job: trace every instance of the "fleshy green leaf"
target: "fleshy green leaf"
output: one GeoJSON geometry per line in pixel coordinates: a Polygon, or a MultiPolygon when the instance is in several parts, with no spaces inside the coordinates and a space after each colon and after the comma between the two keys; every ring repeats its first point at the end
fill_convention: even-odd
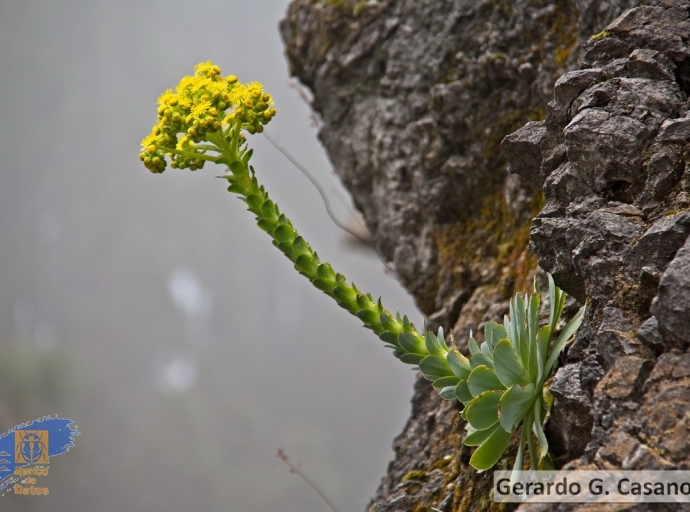
{"type": "Polygon", "coordinates": [[[546,326],[541,327],[537,333],[537,343],[539,350],[541,356],[540,365],[544,365],[546,361],[551,337],[551,331],[549,325],[544,325],[546,326]]]}
{"type": "Polygon", "coordinates": [[[239,195],[243,195],[245,188],[239,184],[235,183],[232,184],[227,187],[228,192],[234,193],[239,195]]]}
{"type": "Polygon", "coordinates": [[[467,379],[468,387],[472,395],[476,397],[482,393],[489,390],[505,390],[506,388],[501,382],[493,370],[486,366],[482,365],[475,368],[467,379]]]}
{"type": "Polygon", "coordinates": [[[273,238],[278,242],[282,242],[287,241],[291,242],[290,247],[291,249],[292,242],[296,236],[295,231],[289,224],[285,223],[280,225],[273,231],[273,238]]]}
{"type": "Polygon", "coordinates": [[[258,194],[251,194],[246,197],[246,203],[251,209],[259,212],[263,203],[263,198],[258,194]]]}
{"type": "Polygon", "coordinates": [[[403,332],[398,336],[399,344],[405,351],[412,353],[422,354],[427,355],[427,351],[424,342],[424,340],[412,334],[407,332],[403,332]]]}
{"type": "Polygon", "coordinates": [[[426,356],[419,354],[406,353],[401,355],[400,355],[399,359],[404,363],[409,364],[419,364],[426,356]]]}
{"type": "Polygon", "coordinates": [[[549,322],[548,324],[552,331],[555,329],[555,325],[557,322],[556,313],[558,306],[558,302],[560,302],[560,295],[554,281],[552,276],[549,273],[547,276],[549,288],[549,299],[550,309],[549,322]]]}
{"type": "Polygon", "coordinates": [[[481,353],[489,359],[493,359],[492,348],[486,341],[480,345],[480,349],[481,353]]]}
{"type": "Polygon", "coordinates": [[[420,369],[425,378],[432,381],[442,377],[453,376],[453,374],[445,358],[440,356],[430,355],[423,358],[419,363],[420,369]]]}
{"type": "Polygon", "coordinates": [[[515,348],[516,353],[519,355],[520,353],[520,340],[518,332],[517,315],[516,313],[515,298],[512,298],[509,303],[509,315],[508,324],[506,327],[509,337],[515,348]]]}
{"type": "Polygon", "coordinates": [[[458,400],[463,403],[466,404],[474,398],[470,392],[468,388],[466,380],[461,380],[455,388],[455,395],[458,400]]]}
{"type": "MultiPolygon", "coordinates": [[[[253,154],[253,149],[249,149],[242,157],[242,161],[244,165],[245,167],[251,158],[253,154]]],[[[252,166],[252,170],[253,172],[253,168],[252,166]]]]}
{"type": "Polygon", "coordinates": [[[470,460],[470,465],[476,469],[481,471],[488,470],[496,464],[503,454],[509,445],[512,435],[501,428],[497,428],[484,443],[476,449],[470,460]]]}
{"type": "Polygon", "coordinates": [[[550,326],[552,332],[555,332],[557,324],[562,313],[566,298],[566,294],[561,289],[556,286],[552,276],[549,273],[548,277],[549,283],[549,290],[551,303],[550,308],[549,326],[550,326]]]}
{"type": "Polygon", "coordinates": [[[527,339],[526,320],[526,314],[525,301],[523,297],[517,294],[514,299],[515,303],[515,315],[517,316],[512,317],[512,321],[515,325],[516,329],[519,350],[517,352],[524,367],[528,367],[529,357],[529,340],[527,339]]]}
{"type": "Polygon", "coordinates": [[[398,329],[398,325],[392,317],[387,313],[380,313],[380,322],[384,329],[391,331],[398,329]]]}
{"type": "Polygon", "coordinates": [[[502,339],[506,338],[507,334],[504,327],[494,322],[487,322],[484,329],[485,334],[485,338],[487,342],[493,348],[502,339]]]}
{"type": "Polygon", "coordinates": [[[529,298],[527,310],[527,336],[529,341],[528,348],[529,356],[526,370],[530,381],[536,381],[538,373],[538,368],[540,364],[536,342],[536,338],[539,327],[539,318],[540,296],[536,294],[529,298]]]}
{"type": "Polygon", "coordinates": [[[276,222],[273,220],[262,218],[257,221],[257,224],[260,229],[268,233],[272,233],[272,232],[276,227],[276,222]]]}
{"type": "Polygon", "coordinates": [[[296,259],[294,267],[299,271],[310,276],[316,274],[317,266],[315,259],[312,255],[306,254],[302,254],[296,259]]]}
{"type": "Polygon", "coordinates": [[[447,400],[455,400],[456,398],[454,393],[455,387],[456,386],[450,386],[448,387],[444,387],[439,393],[442,399],[447,400]]]}
{"type": "Polygon", "coordinates": [[[439,327],[437,338],[438,340],[445,352],[448,352],[450,349],[448,345],[445,340],[444,332],[442,327],[439,327]]]}
{"type": "Polygon", "coordinates": [[[528,337],[530,340],[530,342],[536,338],[536,335],[539,328],[539,320],[540,298],[539,294],[534,294],[530,299],[528,310],[528,337]]]}
{"type": "Polygon", "coordinates": [[[403,324],[403,327],[404,331],[409,332],[411,332],[413,329],[411,324],[407,316],[405,315],[404,315],[402,320],[403,324]]]}
{"type": "Polygon", "coordinates": [[[362,294],[358,294],[356,298],[356,301],[359,308],[364,309],[369,309],[374,310],[375,306],[371,300],[366,296],[362,294]]]}
{"type": "Polygon", "coordinates": [[[302,237],[297,236],[293,242],[293,254],[297,255],[308,254],[310,253],[310,247],[302,237]]]}
{"type": "Polygon", "coordinates": [[[486,391],[478,396],[468,404],[464,412],[466,418],[473,428],[480,430],[487,429],[499,421],[498,414],[498,409],[500,400],[504,392],[502,391],[486,391]]]}
{"type": "Polygon", "coordinates": [[[380,325],[379,322],[380,315],[376,311],[368,310],[358,310],[357,315],[361,321],[368,326],[376,326],[380,325]]]}
{"type": "Polygon", "coordinates": [[[548,455],[548,442],[542,427],[542,423],[541,419],[542,413],[541,408],[542,402],[541,397],[538,397],[534,404],[534,419],[532,429],[538,440],[540,451],[540,463],[548,455]]]}
{"type": "Polygon", "coordinates": [[[544,366],[544,371],[545,375],[549,375],[560,353],[569,339],[578,329],[582,322],[586,306],[583,306],[574,316],[566,326],[561,333],[551,349],[549,356],[544,366]]]}
{"type": "Polygon", "coordinates": [[[452,349],[447,355],[447,361],[449,365],[455,376],[456,376],[460,379],[467,379],[470,374],[472,369],[469,360],[464,356],[458,352],[452,349]]]}
{"type": "Polygon", "coordinates": [[[350,305],[356,308],[356,292],[350,287],[346,285],[337,285],[333,290],[333,295],[339,302],[350,305]]]}
{"type": "Polygon", "coordinates": [[[326,263],[322,263],[322,264],[318,266],[317,272],[317,276],[320,278],[335,281],[336,275],[330,264],[326,263]]]}
{"type": "Polygon", "coordinates": [[[443,347],[435,335],[430,331],[426,331],[425,338],[425,343],[429,354],[441,356],[446,356],[447,352],[443,347]]]}
{"type": "Polygon", "coordinates": [[[505,392],[501,398],[499,408],[499,419],[503,429],[512,433],[517,426],[531,409],[535,400],[535,393],[534,384],[531,383],[523,387],[519,385],[515,385],[505,392]]]}
{"type": "Polygon", "coordinates": [[[432,384],[433,388],[439,389],[450,386],[454,387],[461,381],[455,375],[447,377],[442,377],[434,381],[432,384]]]}
{"type": "Polygon", "coordinates": [[[463,442],[467,446],[479,446],[490,437],[497,428],[501,428],[500,424],[496,422],[493,426],[483,430],[474,430],[467,435],[463,442]]]}
{"type": "Polygon", "coordinates": [[[262,216],[269,219],[278,216],[276,210],[276,205],[272,200],[268,199],[262,204],[261,211],[262,216]]]}
{"type": "Polygon", "coordinates": [[[278,243],[277,244],[274,240],[274,245],[289,258],[292,258],[292,243],[289,241],[285,241],[278,243]]]}
{"type": "Polygon", "coordinates": [[[518,384],[525,385],[528,381],[526,371],[519,360],[511,343],[508,339],[502,339],[496,346],[494,353],[494,363],[495,373],[500,381],[504,386],[509,387],[518,384]]]}
{"type": "Polygon", "coordinates": [[[236,160],[233,160],[230,165],[230,170],[231,170],[233,174],[243,174],[245,171],[243,166],[241,162],[236,160]]]}
{"type": "Polygon", "coordinates": [[[471,356],[474,356],[480,354],[481,352],[477,343],[473,336],[471,336],[468,341],[468,344],[471,356]]]}
{"type": "Polygon", "coordinates": [[[333,287],[333,282],[330,280],[328,280],[317,278],[312,281],[313,285],[320,290],[321,290],[327,293],[332,293],[333,287]]]}
{"type": "Polygon", "coordinates": [[[544,374],[544,365],[547,357],[551,335],[550,327],[546,324],[538,331],[536,340],[538,357],[537,374],[536,379],[538,384],[541,385],[545,377],[544,374]]]}
{"type": "Polygon", "coordinates": [[[380,334],[379,338],[386,343],[390,343],[392,345],[399,346],[399,344],[398,335],[388,331],[387,331],[380,334]]]}
{"type": "Polygon", "coordinates": [[[473,369],[479,366],[486,366],[493,369],[494,365],[493,360],[488,358],[483,354],[480,353],[472,356],[471,355],[470,364],[473,369]]]}

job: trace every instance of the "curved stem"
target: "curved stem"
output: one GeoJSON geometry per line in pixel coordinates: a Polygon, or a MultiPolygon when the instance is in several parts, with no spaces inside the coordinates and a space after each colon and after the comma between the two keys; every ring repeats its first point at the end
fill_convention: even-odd
{"type": "Polygon", "coordinates": [[[218,149],[216,146],[204,145],[198,144],[200,145],[195,145],[191,146],[195,149],[204,150],[218,151],[218,149]]]}
{"type": "Polygon", "coordinates": [[[228,138],[219,132],[207,135],[207,139],[218,147],[221,155],[215,160],[228,165],[229,174],[223,176],[230,184],[228,190],[241,196],[251,212],[255,214],[258,226],[272,237],[274,245],[285,254],[297,270],[311,281],[313,285],[331,297],[342,307],[360,318],[366,327],[372,330],[383,340],[396,348],[394,355],[399,358],[410,351],[402,347],[398,337],[405,332],[415,338],[417,343],[407,343],[408,347],[414,346],[414,355],[425,356],[429,354],[425,344],[424,338],[406,318],[394,315],[383,307],[380,300],[376,301],[371,295],[360,292],[354,284],[348,284],[344,276],[335,272],[329,264],[321,261],[308,243],[298,235],[289,219],[281,213],[278,207],[269,197],[264,187],[259,184],[248,164],[251,154],[250,150],[241,150],[239,146],[240,126],[237,122],[228,138]]]}
{"type": "Polygon", "coordinates": [[[170,148],[162,146],[158,148],[165,153],[171,153],[189,157],[191,158],[204,160],[213,162],[217,162],[220,156],[212,156],[199,153],[180,150],[174,148],[170,148]]]}

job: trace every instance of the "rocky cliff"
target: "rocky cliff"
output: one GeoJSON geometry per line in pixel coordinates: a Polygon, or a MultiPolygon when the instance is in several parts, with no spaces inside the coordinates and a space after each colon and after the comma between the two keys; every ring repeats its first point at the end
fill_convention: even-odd
{"type": "MultiPolygon", "coordinates": [[[[551,271],[559,285],[577,300],[592,299],[586,321],[564,358],[551,390],[557,399],[547,429],[558,465],[630,468],[686,468],[690,459],[690,313],[690,199],[690,172],[685,166],[690,127],[686,94],[690,85],[690,1],[677,0],[655,2],[564,0],[384,0],[378,1],[294,0],[281,27],[293,73],[313,92],[313,107],[321,119],[320,137],[337,171],[364,215],[380,253],[390,262],[433,326],[451,327],[461,347],[470,329],[481,330],[485,321],[502,317],[511,294],[527,291],[534,272],[551,271]]],[[[442,402],[424,380],[416,384],[410,420],[394,444],[396,455],[369,509],[379,511],[499,509],[489,498],[490,475],[478,474],[467,464],[471,450],[461,445],[463,426],[457,405],[442,402]]]]}

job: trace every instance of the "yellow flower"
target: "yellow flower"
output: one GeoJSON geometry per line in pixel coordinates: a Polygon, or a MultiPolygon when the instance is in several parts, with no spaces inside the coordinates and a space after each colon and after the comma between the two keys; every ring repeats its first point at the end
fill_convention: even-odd
{"type": "Polygon", "coordinates": [[[245,87],[248,95],[254,97],[254,96],[259,97],[263,91],[263,87],[261,83],[257,82],[251,82],[247,84],[245,84],[245,87]],[[258,93],[258,96],[255,95],[258,93]]]}
{"type": "Polygon", "coordinates": [[[195,73],[199,75],[207,73],[208,71],[217,70],[220,72],[220,69],[209,60],[205,62],[199,63],[195,66],[195,73]]]}
{"type": "Polygon", "coordinates": [[[206,85],[207,90],[212,93],[212,92],[216,91],[223,92],[226,90],[227,86],[226,82],[223,80],[219,80],[221,81],[212,81],[206,85]]]}
{"type": "Polygon", "coordinates": [[[152,133],[148,135],[143,139],[142,138],[141,145],[144,150],[146,148],[154,142],[156,141],[157,137],[157,136],[152,133]]]}
{"type": "Polygon", "coordinates": [[[238,105],[247,92],[246,87],[238,82],[234,84],[229,92],[230,99],[230,103],[234,105],[238,105]]]}
{"type": "Polygon", "coordinates": [[[190,138],[186,136],[182,136],[184,137],[180,138],[176,146],[176,149],[181,150],[183,149],[185,144],[189,142],[190,138]]]}
{"type": "Polygon", "coordinates": [[[211,105],[209,101],[202,101],[192,106],[191,112],[193,116],[198,117],[199,117],[207,112],[211,105]]]}
{"type": "Polygon", "coordinates": [[[197,80],[192,84],[190,88],[192,92],[196,92],[202,88],[202,87],[206,86],[211,83],[211,79],[205,78],[197,77],[197,80]]]}
{"type": "Polygon", "coordinates": [[[163,105],[165,104],[171,99],[176,96],[175,95],[171,89],[167,89],[160,95],[158,99],[158,103],[159,105],[163,105]]]}
{"type": "Polygon", "coordinates": [[[185,90],[189,87],[197,80],[198,80],[198,77],[195,77],[187,75],[181,79],[176,89],[178,93],[182,94],[185,90]]]}
{"type": "Polygon", "coordinates": [[[179,106],[184,109],[189,109],[192,105],[193,103],[191,99],[184,97],[186,98],[181,98],[179,101],[179,106]]]}
{"type": "MultiPolygon", "coordinates": [[[[203,154],[208,147],[201,149],[195,145],[208,140],[206,132],[214,133],[233,125],[252,134],[263,131],[263,125],[269,122],[276,109],[269,109],[267,104],[272,104],[271,97],[263,91],[263,86],[256,81],[243,86],[234,75],[223,77],[219,67],[208,61],[195,65],[195,75],[181,78],[174,92],[168,88],[158,99],[158,120],[150,134],[141,141],[143,151],[139,156],[147,168],[153,172],[163,172],[167,166],[165,154],[169,154],[171,167],[197,169],[204,165],[194,161],[194,154],[203,154]],[[175,146],[177,151],[170,149],[175,146]]],[[[224,138],[237,136],[240,145],[246,140],[245,135],[234,131],[220,134],[224,138]]]]}

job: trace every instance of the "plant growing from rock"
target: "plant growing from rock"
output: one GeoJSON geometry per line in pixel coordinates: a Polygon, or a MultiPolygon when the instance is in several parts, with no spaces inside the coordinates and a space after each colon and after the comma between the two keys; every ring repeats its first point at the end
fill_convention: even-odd
{"type": "Polygon", "coordinates": [[[468,421],[465,445],[478,446],[469,463],[478,470],[488,470],[500,459],[518,429],[520,438],[515,469],[522,469],[525,446],[529,451],[532,469],[548,466],[548,444],[542,427],[547,418],[552,402],[548,389],[548,381],[562,349],[581,323],[584,306],[561,332],[556,341],[552,342],[564,305],[566,296],[548,276],[550,313],[547,325],[539,326],[540,297],[536,280],[534,296],[515,296],[510,303],[510,315],[505,317],[502,326],[489,321],[485,328],[485,341],[479,345],[472,336],[469,341],[470,353],[469,359],[446,342],[443,331],[422,333],[404,316],[392,313],[370,294],[364,293],[320,258],[294,228],[256,179],[254,168],[249,163],[253,151],[247,147],[245,133],[261,133],[275,114],[272,99],[258,82],[242,84],[233,76],[222,77],[220,68],[209,61],[195,66],[195,75],[184,77],[174,91],[168,89],[158,99],[157,120],[150,134],[143,139],[140,159],[152,173],[162,173],[167,166],[197,170],[209,162],[225,165],[229,191],[239,195],[256,218],[258,226],[272,237],[273,243],[293,263],[296,270],[376,333],[402,362],[415,365],[445,400],[458,400],[464,404],[463,417],[468,421]]]}

